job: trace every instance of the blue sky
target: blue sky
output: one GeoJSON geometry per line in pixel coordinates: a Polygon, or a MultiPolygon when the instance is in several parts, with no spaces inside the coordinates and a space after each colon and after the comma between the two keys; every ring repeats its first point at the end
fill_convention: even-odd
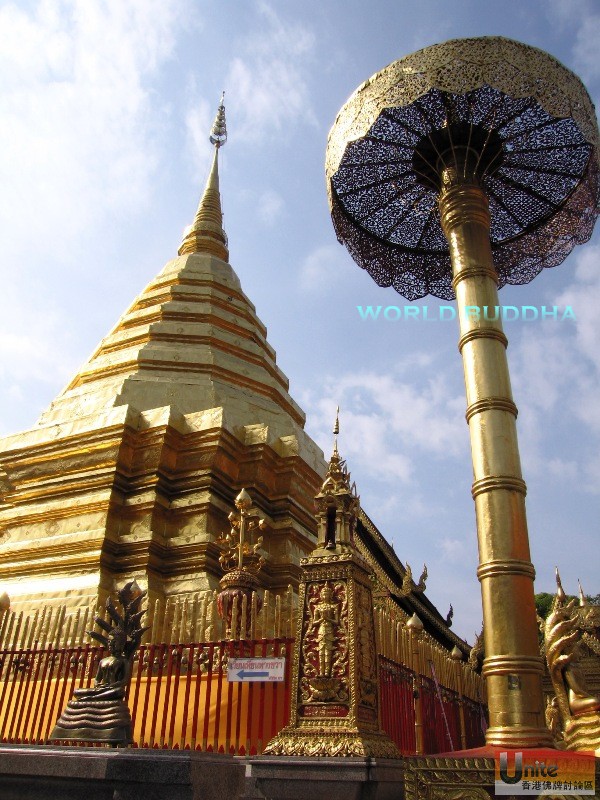
{"type": "MultiPolygon", "coordinates": [[[[329,454],[335,404],[342,406],[340,443],[367,512],[417,574],[425,560],[429,569],[428,594],[444,614],[452,601],[457,632],[471,639],[481,620],[469,444],[456,322],[362,321],[356,306],[406,304],[392,289],[379,289],[336,241],[327,208],[323,168],[327,134],[341,105],[362,81],[392,61],[426,45],[461,36],[504,35],[545,49],[581,76],[594,99],[600,88],[600,7],[589,0],[501,2],[307,0],[194,2],[190,0],[50,0],[0,5],[0,436],[29,428],[144,286],[176,252],[184,227],[190,223],[210,165],[208,135],[222,88],[226,90],[229,141],[222,151],[221,190],[232,263],[265,325],[295,398],[307,412],[307,430],[329,454]]],[[[559,565],[567,591],[575,591],[578,576],[589,594],[598,593],[598,532],[600,480],[600,269],[600,233],[557,268],[545,271],[527,287],[505,287],[499,298],[504,305],[572,306],[577,321],[506,322],[524,476],[528,484],[528,518],[537,591],[552,591],[554,564],[559,565]]]]}

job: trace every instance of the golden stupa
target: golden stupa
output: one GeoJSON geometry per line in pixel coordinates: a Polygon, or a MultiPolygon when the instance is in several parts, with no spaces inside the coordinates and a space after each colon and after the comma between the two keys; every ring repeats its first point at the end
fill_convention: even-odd
{"type": "Polygon", "coordinates": [[[270,529],[264,545],[268,556],[262,575],[262,584],[275,591],[298,581],[300,558],[311,550],[317,538],[312,502],[326,468],[322,452],[304,431],[305,415],[289,394],[287,378],[278,367],[265,330],[228,259],[227,237],[223,229],[217,157],[226,137],[224,109],[222,102],[210,137],[215,147],[211,171],[192,226],[186,230],[179,252],[145,288],[88,360],[31,429],[0,441],[0,587],[9,594],[12,610],[32,611],[43,601],[75,607],[100,602],[126,579],[135,578],[148,592],[150,601],[216,588],[221,573],[215,541],[225,527],[234,496],[245,486],[252,486],[253,497],[270,529]]]}

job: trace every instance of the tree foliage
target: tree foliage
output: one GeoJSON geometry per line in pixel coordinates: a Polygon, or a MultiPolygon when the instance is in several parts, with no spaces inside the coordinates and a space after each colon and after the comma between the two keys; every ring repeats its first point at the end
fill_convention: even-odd
{"type": "MultiPolygon", "coordinates": [[[[551,593],[542,592],[535,595],[535,604],[537,613],[542,619],[546,619],[551,610],[555,595],[551,593]]],[[[596,596],[585,595],[587,602],[593,605],[600,605],[600,594],[594,595],[596,596]]],[[[572,595],[567,595],[567,600],[575,599],[579,599],[572,595]]]]}

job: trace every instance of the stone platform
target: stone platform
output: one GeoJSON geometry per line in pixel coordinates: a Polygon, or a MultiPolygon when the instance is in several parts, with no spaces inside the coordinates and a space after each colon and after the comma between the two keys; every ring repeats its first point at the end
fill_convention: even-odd
{"type": "MultiPolygon", "coordinates": [[[[243,758],[189,751],[2,745],[0,749],[0,800],[154,800],[489,800],[494,797],[494,752],[485,748],[474,750],[426,756],[413,756],[397,759],[261,756],[243,758]]],[[[596,787],[600,789],[600,759],[596,758],[596,787]]],[[[561,751],[547,751],[550,758],[561,751]]]]}
{"type": "Polygon", "coordinates": [[[244,764],[233,757],[193,751],[120,749],[85,747],[67,747],[2,745],[0,749],[0,800],[100,800],[234,800],[242,794],[244,786],[244,764]]]}
{"type": "Polygon", "coordinates": [[[403,780],[404,772],[404,759],[382,759],[351,757],[324,757],[258,756],[245,759],[246,769],[246,790],[241,800],[334,800],[404,800],[403,780]]]}

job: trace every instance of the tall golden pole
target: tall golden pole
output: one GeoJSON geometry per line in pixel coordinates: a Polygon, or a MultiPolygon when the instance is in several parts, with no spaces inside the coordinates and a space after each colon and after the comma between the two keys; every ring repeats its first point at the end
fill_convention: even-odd
{"type": "Polygon", "coordinates": [[[521,473],[516,427],[517,409],[512,398],[506,353],[507,340],[495,309],[499,304],[497,288],[498,279],[490,245],[490,218],[486,193],[471,179],[463,178],[463,169],[447,168],[443,173],[439,202],[442,228],[449,244],[460,329],[459,348],[463,361],[474,478],[472,493],[475,504],[479,553],[478,577],[481,584],[484,625],[485,657],[483,671],[487,680],[490,723],[486,736],[487,744],[508,747],[551,746],[551,737],[545,725],[542,685],[543,664],[539,653],[533,587],[535,571],[531,562],[525,508],[526,486],[521,473]]]}

